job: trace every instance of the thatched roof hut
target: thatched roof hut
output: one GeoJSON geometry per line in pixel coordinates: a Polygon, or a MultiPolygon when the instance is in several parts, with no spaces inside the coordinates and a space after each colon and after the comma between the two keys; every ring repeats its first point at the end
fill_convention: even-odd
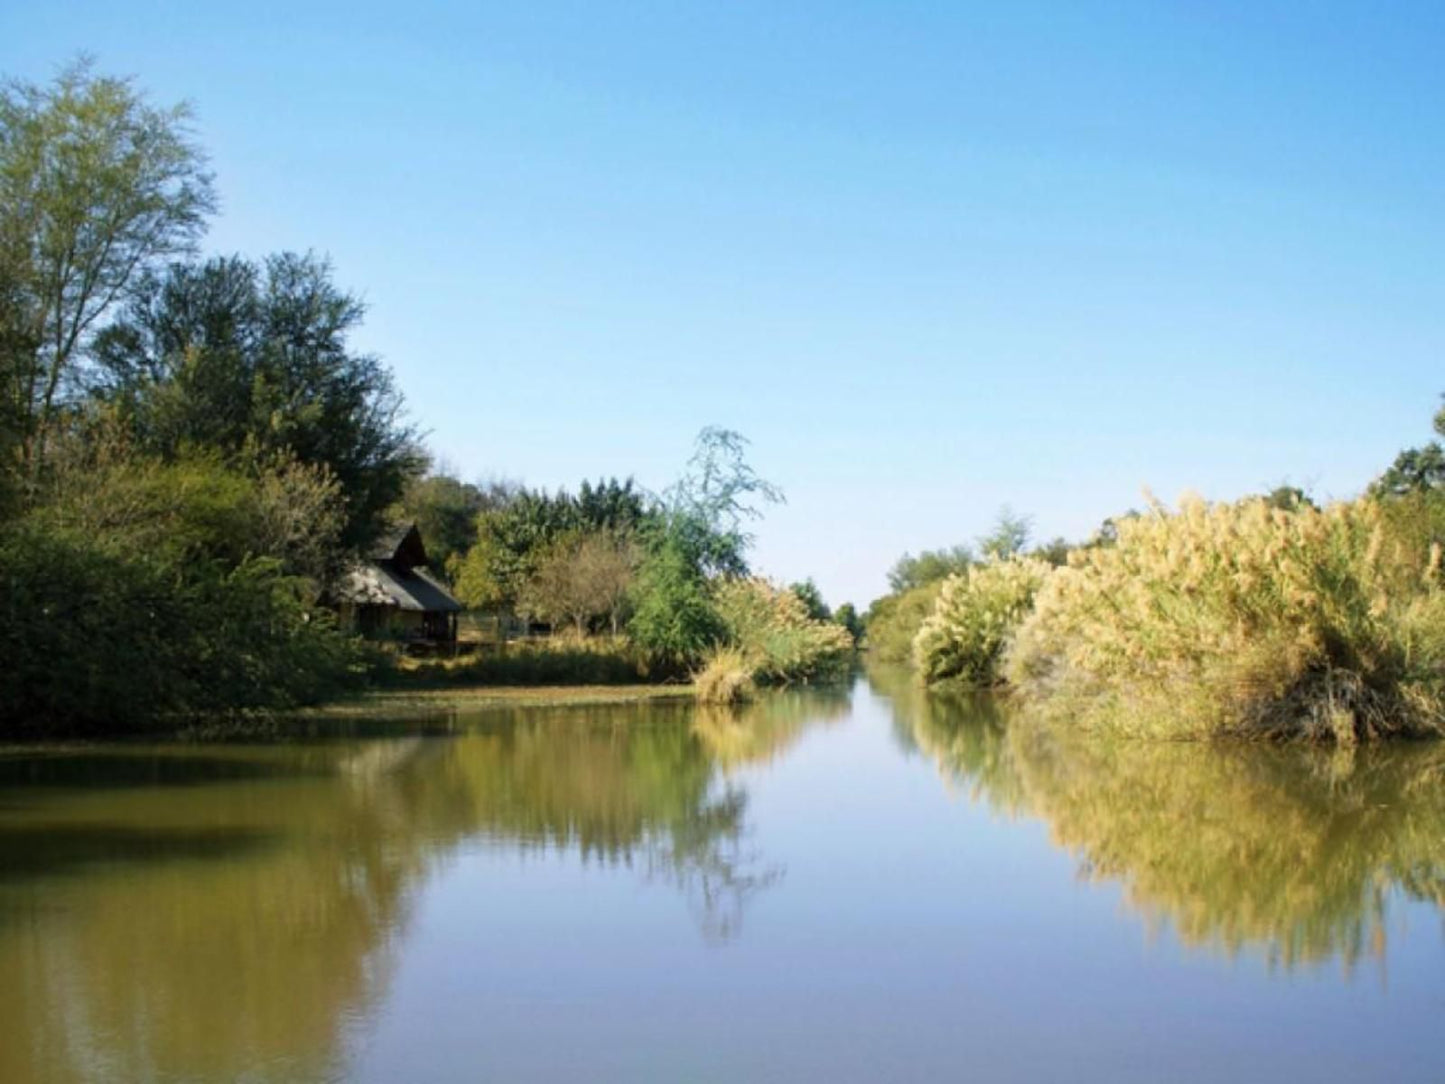
{"type": "Polygon", "coordinates": [[[416,640],[452,642],[456,640],[456,616],[463,608],[440,579],[428,570],[428,558],[416,524],[408,524],[389,533],[377,542],[366,559],[345,573],[335,594],[342,625],[354,628],[366,635],[416,640]]]}

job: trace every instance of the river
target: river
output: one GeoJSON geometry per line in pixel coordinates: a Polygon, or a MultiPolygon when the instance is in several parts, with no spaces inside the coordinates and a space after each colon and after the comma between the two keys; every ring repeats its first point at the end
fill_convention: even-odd
{"type": "Polygon", "coordinates": [[[1347,750],[1099,742],[1013,724],[993,701],[930,698],[886,673],[847,690],[773,694],[739,714],[669,701],[588,707],[515,707],[412,718],[293,723],[271,740],[7,748],[0,763],[0,1082],[556,1081],[1439,1081],[1445,1078],[1445,743],[1347,750]]]}

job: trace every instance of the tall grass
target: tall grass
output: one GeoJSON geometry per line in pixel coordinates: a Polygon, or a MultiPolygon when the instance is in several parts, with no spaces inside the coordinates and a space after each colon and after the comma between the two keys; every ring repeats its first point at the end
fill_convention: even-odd
{"type": "Polygon", "coordinates": [[[756,694],[753,665],[745,652],[733,647],[714,649],[702,667],[693,677],[697,700],[712,704],[734,705],[750,701],[756,694]]]}
{"type": "Polygon", "coordinates": [[[1032,702],[1057,715],[1165,736],[1219,734],[1330,739],[1345,743],[1392,734],[1441,733],[1445,728],[1445,594],[1440,589],[1439,546],[1393,527],[1388,510],[1369,500],[1285,511],[1256,500],[1224,505],[1189,498],[1176,513],[1157,505],[1151,514],[1121,521],[1116,546],[1074,552],[1069,565],[1046,579],[1011,651],[1006,675],[1032,702]]]}
{"type": "Polygon", "coordinates": [[[1001,657],[1016,628],[1029,615],[1034,597],[1053,568],[1037,558],[1012,557],[972,566],[964,572],[947,577],[931,610],[914,638],[912,649],[914,664],[926,681],[933,683],[948,680],[967,687],[987,687],[1001,683],[1001,657]]]}
{"type": "Polygon", "coordinates": [[[396,659],[391,669],[380,676],[389,685],[404,688],[444,688],[464,685],[487,686],[538,686],[625,685],[679,679],[686,674],[650,659],[623,639],[558,637],[547,640],[508,643],[484,652],[453,659],[396,659]]]}

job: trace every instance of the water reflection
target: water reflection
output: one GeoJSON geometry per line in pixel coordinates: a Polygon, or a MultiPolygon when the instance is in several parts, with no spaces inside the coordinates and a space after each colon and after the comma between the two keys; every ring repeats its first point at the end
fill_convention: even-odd
{"type": "Polygon", "coordinates": [[[386,987],[412,902],[432,869],[467,839],[514,851],[577,856],[588,863],[631,867],[681,890],[706,937],[719,941],[738,931],[747,902],[782,875],[748,844],[746,790],[722,770],[772,755],[842,703],[791,696],[762,701],[739,718],[694,717],[691,705],[516,710],[435,723],[455,736],[195,747],[122,746],[0,754],[0,1014],[8,1037],[0,1046],[0,1080],[194,1079],[323,1080],[343,1075],[347,1031],[364,1028],[386,987]]]}
{"type": "Polygon", "coordinates": [[[1235,952],[1260,947],[1272,963],[1285,968],[1339,958],[1347,968],[1384,953],[1392,895],[1445,906],[1445,742],[1342,751],[1289,747],[1105,741],[1007,719],[995,701],[928,695],[897,675],[881,674],[873,687],[892,700],[897,738],[933,759],[952,785],[1004,812],[1046,820],[1055,842],[1077,854],[1083,876],[1121,881],[1131,904],[1152,923],[1170,925],[1186,944],[1235,952]]]}

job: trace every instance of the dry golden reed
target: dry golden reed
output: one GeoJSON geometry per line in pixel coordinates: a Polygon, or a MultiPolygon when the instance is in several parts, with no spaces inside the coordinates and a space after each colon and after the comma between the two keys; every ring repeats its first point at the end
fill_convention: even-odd
{"type": "Polygon", "coordinates": [[[1437,552],[1391,530],[1384,509],[1370,499],[1285,511],[1255,499],[1224,505],[1187,497],[1175,513],[1156,503],[1149,514],[1121,521],[1116,545],[1077,551],[1043,585],[1009,652],[1006,675],[1034,704],[1071,719],[1175,736],[1229,733],[1268,737],[1300,736],[1349,742],[1391,734],[1440,733],[1445,719],[1445,621],[1437,552]]]}
{"type": "Polygon", "coordinates": [[[1052,570],[1047,563],[1032,557],[1012,557],[969,567],[964,573],[949,576],[944,582],[929,616],[924,620],[913,642],[913,663],[929,683],[949,680],[972,687],[992,686],[1001,682],[1000,658],[1020,622],[1029,615],[1035,595],[1052,570]]]}

